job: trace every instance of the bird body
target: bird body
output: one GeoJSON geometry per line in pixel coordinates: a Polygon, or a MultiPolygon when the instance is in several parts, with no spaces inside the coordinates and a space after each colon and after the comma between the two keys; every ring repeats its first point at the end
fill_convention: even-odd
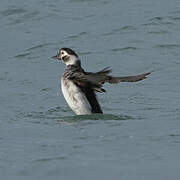
{"type": "Polygon", "coordinates": [[[62,92],[66,101],[72,110],[78,115],[91,114],[91,107],[85,95],[80,88],[71,81],[72,80],[64,79],[62,76],[61,81],[61,86],[62,92]]]}
{"type": "Polygon", "coordinates": [[[62,92],[64,96],[66,101],[70,107],[77,115],[81,115],[95,113],[102,113],[102,111],[98,102],[97,99],[96,95],[93,89],[87,86],[81,86],[80,81],[79,83],[74,81],[73,80],[74,76],[78,76],[79,73],[79,79],[82,72],[82,74],[86,73],[84,71],[79,64],[75,64],[77,65],[67,65],[64,73],[61,79],[61,86],[62,92]]]}
{"type": "Polygon", "coordinates": [[[120,77],[113,77],[108,74],[112,71],[108,68],[106,68],[98,72],[93,73],[91,72],[85,72],[81,66],[81,63],[78,56],[72,49],[66,48],[61,48],[57,56],[52,57],[61,60],[66,64],[66,68],[64,73],[61,79],[61,86],[62,92],[66,101],[72,110],[78,115],[82,115],[96,113],[103,113],[97,99],[96,92],[102,93],[106,91],[102,88],[103,84],[107,82],[112,84],[122,82],[134,82],[142,80],[146,78],[146,76],[150,74],[150,72],[147,73],[134,76],[120,77]]]}

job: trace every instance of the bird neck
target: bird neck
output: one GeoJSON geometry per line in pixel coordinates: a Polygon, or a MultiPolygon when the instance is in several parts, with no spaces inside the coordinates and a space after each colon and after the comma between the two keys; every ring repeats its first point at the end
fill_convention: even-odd
{"type": "Polygon", "coordinates": [[[71,65],[76,65],[78,62],[79,60],[80,62],[79,58],[73,55],[72,55],[67,58],[68,59],[64,61],[66,65],[66,66],[71,65]]]}
{"type": "Polygon", "coordinates": [[[74,63],[70,64],[66,64],[66,69],[73,69],[71,68],[75,69],[73,68],[80,69],[81,69],[81,64],[80,60],[78,60],[74,63]]]}

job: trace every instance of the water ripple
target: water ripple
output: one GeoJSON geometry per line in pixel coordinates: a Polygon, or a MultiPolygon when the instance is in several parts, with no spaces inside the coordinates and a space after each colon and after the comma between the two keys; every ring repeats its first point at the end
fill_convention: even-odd
{"type": "Polygon", "coordinates": [[[122,51],[131,51],[138,50],[140,48],[129,46],[121,48],[114,48],[109,51],[111,51],[115,52],[122,51]]]}
{"type": "Polygon", "coordinates": [[[178,48],[179,49],[180,48],[180,44],[159,44],[161,45],[156,45],[155,47],[163,49],[177,49],[178,48]]]}
{"type": "Polygon", "coordinates": [[[35,56],[30,52],[34,50],[39,50],[43,48],[52,44],[54,43],[45,43],[43,44],[39,44],[24,50],[24,52],[22,53],[20,53],[14,56],[14,58],[23,59],[26,57],[29,59],[33,59],[38,57],[40,56],[35,56]]]}
{"type": "Polygon", "coordinates": [[[36,9],[32,10],[21,8],[13,8],[15,7],[2,11],[0,11],[0,14],[2,18],[7,18],[8,24],[11,25],[15,25],[17,24],[29,22],[30,20],[32,21],[36,20],[47,19],[47,18],[55,16],[54,13],[47,13],[46,11],[46,14],[41,13],[37,10],[36,9]]]}
{"type": "Polygon", "coordinates": [[[180,141],[180,134],[174,133],[169,135],[170,136],[173,143],[177,144],[178,143],[179,145],[180,141]]]}
{"type": "Polygon", "coordinates": [[[77,39],[88,34],[87,32],[80,32],[80,33],[73,35],[68,36],[67,39],[72,39],[70,40],[74,39],[77,39]]]}
{"type": "Polygon", "coordinates": [[[41,91],[46,91],[44,92],[48,91],[51,91],[53,89],[49,87],[45,88],[42,88],[41,91]]]}
{"type": "Polygon", "coordinates": [[[6,10],[0,12],[2,15],[3,16],[7,17],[8,16],[13,15],[17,14],[15,15],[19,14],[23,14],[26,13],[26,10],[25,10],[21,8],[15,8],[6,10]]]}
{"type": "Polygon", "coordinates": [[[25,118],[29,119],[30,117],[30,122],[35,123],[39,123],[41,124],[41,120],[39,119],[43,119],[43,121],[42,123],[46,123],[48,124],[52,122],[61,123],[65,123],[63,122],[70,123],[75,123],[83,121],[96,120],[104,120],[102,121],[111,120],[124,121],[129,120],[131,120],[136,119],[128,115],[122,115],[104,114],[100,114],[82,115],[77,115],[67,116],[63,115],[66,113],[70,113],[72,111],[68,108],[60,107],[55,107],[57,108],[53,108],[46,111],[33,111],[29,113],[23,112],[19,112],[17,115],[18,118],[25,118]],[[39,120],[37,121],[32,121],[32,119],[39,120]],[[56,120],[50,122],[49,120],[56,120]],[[47,120],[49,121],[44,121],[47,120]]]}
{"type": "Polygon", "coordinates": [[[25,50],[26,51],[31,51],[36,49],[40,49],[50,45],[52,43],[45,43],[43,44],[39,44],[25,50]]]}
{"type": "Polygon", "coordinates": [[[169,32],[165,30],[156,30],[154,31],[150,31],[147,33],[152,34],[168,34],[169,32]]]}
{"type": "Polygon", "coordinates": [[[97,1],[95,0],[71,0],[71,2],[79,3],[88,2],[97,1]]]}
{"type": "Polygon", "coordinates": [[[78,54],[83,55],[89,55],[93,53],[89,51],[85,51],[87,52],[81,52],[78,54]]]}
{"type": "Polygon", "coordinates": [[[147,23],[141,24],[144,26],[153,26],[166,25],[170,25],[174,24],[173,19],[174,21],[174,17],[175,19],[178,17],[168,16],[163,17],[161,16],[155,16],[157,17],[150,18],[147,23]]]}
{"type": "Polygon", "coordinates": [[[59,160],[66,160],[67,158],[63,156],[59,156],[61,157],[56,157],[42,158],[36,159],[35,162],[48,162],[46,161],[50,162],[48,161],[59,160]]]}
{"type": "Polygon", "coordinates": [[[149,21],[154,22],[158,24],[166,24],[164,25],[169,24],[173,24],[173,22],[169,20],[171,19],[167,16],[168,17],[156,17],[149,19],[149,21]]]}
{"type": "Polygon", "coordinates": [[[23,53],[19,54],[13,57],[16,58],[21,59],[30,55],[32,54],[30,53],[23,53]]]}
{"type": "Polygon", "coordinates": [[[76,121],[92,120],[123,120],[121,121],[133,119],[131,116],[124,115],[120,115],[104,114],[92,114],[90,115],[82,115],[68,116],[64,117],[64,120],[73,121],[71,122],[76,121]]]}
{"type": "Polygon", "coordinates": [[[128,33],[127,32],[136,30],[136,27],[135,27],[131,25],[127,25],[125,26],[124,26],[120,28],[115,29],[108,33],[103,34],[103,36],[107,36],[116,34],[122,32],[128,33]]]}
{"type": "Polygon", "coordinates": [[[24,9],[20,8],[17,8],[13,9],[9,9],[1,12],[1,15],[6,18],[9,18],[7,19],[9,22],[8,24],[12,25],[21,23],[26,22],[29,20],[34,20],[36,16],[40,14],[39,13],[37,10],[32,10],[34,11],[29,12],[24,9]]]}

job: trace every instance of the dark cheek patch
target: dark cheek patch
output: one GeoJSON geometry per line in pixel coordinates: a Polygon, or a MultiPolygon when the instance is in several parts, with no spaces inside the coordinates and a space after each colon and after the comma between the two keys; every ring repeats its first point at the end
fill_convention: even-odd
{"type": "Polygon", "coordinates": [[[68,62],[69,57],[68,56],[64,56],[63,55],[62,60],[66,62],[67,60],[68,62]]]}

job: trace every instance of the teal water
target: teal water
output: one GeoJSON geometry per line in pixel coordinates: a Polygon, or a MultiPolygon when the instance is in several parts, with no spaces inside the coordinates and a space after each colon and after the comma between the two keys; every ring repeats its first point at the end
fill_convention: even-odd
{"type": "Polygon", "coordinates": [[[0,2],[0,81],[1,85],[0,92],[0,171],[1,179],[15,180],[26,179],[62,180],[97,179],[109,180],[110,179],[159,180],[180,179],[179,169],[180,165],[179,151],[180,147],[180,85],[179,81],[180,51],[180,2],[176,0],[170,1],[164,0],[154,1],[156,0],[146,1],[136,0],[132,1],[106,0],[63,0],[59,1],[55,0],[49,1],[34,0],[25,2],[21,0],[17,1],[8,0],[0,2]],[[77,51],[80,56],[83,67],[88,71],[98,71],[105,67],[111,67],[115,76],[132,75],[149,71],[154,71],[146,80],[136,83],[124,83],[116,85],[105,85],[106,93],[98,96],[105,115],[76,116],[68,107],[62,95],[60,88],[60,77],[65,69],[64,64],[50,58],[62,47],[69,47],[77,51]]]}

